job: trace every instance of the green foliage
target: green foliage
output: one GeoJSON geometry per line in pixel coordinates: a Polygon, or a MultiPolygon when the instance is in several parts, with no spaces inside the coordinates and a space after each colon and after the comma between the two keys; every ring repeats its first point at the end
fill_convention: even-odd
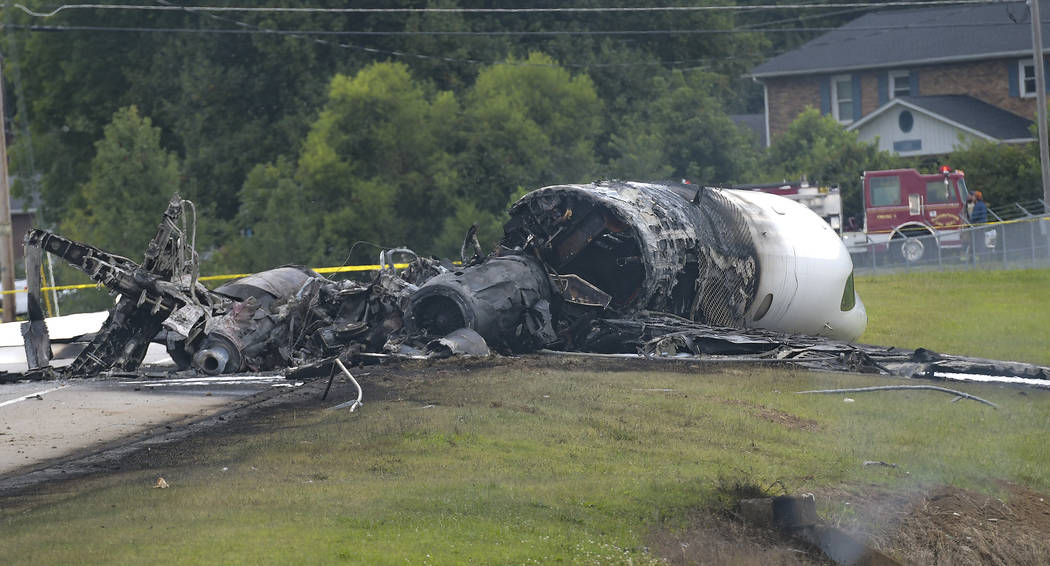
{"type": "Polygon", "coordinates": [[[282,159],[275,165],[255,169],[244,186],[238,225],[251,233],[251,238],[236,242],[223,252],[228,262],[254,267],[282,262],[342,263],[354,242],[363,240],[390,247],[429,242],[435,237],[450,206],[449,193],[457,178],[447,151],[449,125],[458,115],[458,106],[450,92],[428,96],[420,85],[412,80],[405,65],[386,63],[369,66],[352,78],[337,74],[330,85],[328,102],[310,131],[296,165],[282,159]]]}
{"type": "MultiPolygon", "coordinates": [[[[142,261],[147,244],[155,235],[163,213],[171,196],[179,190],[178,162],[175,156],[160,147],[160,128],[153,127],[149,118],[140,115],[135,105],[117,110],[110,124],[104,128],[104,136],[96,145],[96,154],[90,165],[90,177],[76,194],[76,201],[82,203],[69,212],[59,228],[60,233],[138,262],[142,261]]],[[[79,292],[63,301],[63,312],[67,313],[110,308],[112,301],[104,292],[79,292]]],[[[59,284],[89,283],[87,276],[57,261],[56,277],[59,284]]]]}
{"type": "MultiPolygon", "coordinates": [[[[484,253],[492,251],[503,236],[502,224],[507,220],[507,213],[498,214],[480,210],[470,201],[460,198],[453,199],[453,213],[444,219],[441,232],[432,246],[433,252],[442,257],[459,259],[464,241],[465,236],[472,225],[478,225],[477,237],[484,253]]],[[[473,249],[468,247],[467,254],[472,255],[473,249]]]]}
{"type": "Polygon", "coordinates": [[[158,224],[170,198],[179,188],[179,172],[177,158],[160,146],[160,128],[153,127],[149,118],[140,116],[135,105],[117,110],[110,124],[105,127],[103,139],[96,144],[97,153],[91,163],[89,181],[79,189],[84,204],[71,212],[61,226],[61,231],[69,237],[86,242],[111,252],[131,258],[141,257],[146,246],[156,233],[158,224]]]}
{"type": "Polygon", "coordinates": [[[594,146],[601,129],[602,106],[591,80],[585,75],[573,76],[546,55],[534,52],[524,61],[510,60],[506,65],[495,65],[482,71],[473,86],[466,94],[462,128],[464,139],[457,167],[463,173],[458,195],[467,198],[481,210],[498,214],[510,196],[521,187],[535,188],[556,183],[587,182],[597,176],[599,170],[594,146]]]}
{"type": "Polygon", "coordinates": [[[243,204],[236,225],[242,232],[238,234],[230,234],[227,242],[209,262],[210,271],[223,272],[259,271],[287,263],[308,263],[317,251],[315,243],[319,239],[320,228],[315,219],[315,208],[301,198],[301,187],[294,179],[294,166],[288,159],[280,158],[276,163],[256,166],[249,174],[242,193],[243,204]]]}
{"type": "Polygon", "coordinates": [[[685,178],[698,183],[716,184],[740,181],[751,173],[757,158],[756,151],[746,133],[739,130],[726,115],[714,94],[716,77],[698,73],[687,75],[675,71],[667,78],[652,79],[653,100],[641,103],[631,118],[623,121],[618,132],[611,135],[609,146],[610,160],[606,176],[629,179],[652,180],[685,178]]]}
{"type": "Polygon", "coordinates": [[[861,176],[865,170],[878,170],[896,167],[902,162],[887,152],[878,150],[877,143],[858,141],[856,132],[847,131],[830,116],[822,116],[815,108],[807,108],[790,126],[788,130],[774,140],[767,153],[761,181],[777,181],[785,179],[798,179],[805,175],[811,183],[840,184],[843,198],[843,215],[860,217],[863,213],[861,176]]]}
{"type": "MultiPolygon", "coordinates": [[[[161,132],[159,146],[179,156],[182,193],[196,202],[204,225],[218,221],[199,234],[199,246],[214,264],[240,269],[283,261],[341,261],[348,243],[361,239],[443,253],[456,252],[465,227],[477,222],[485,240],[498,238],[505,205],[513,193],[555,183],[586,182],[597,178],[680,179],[716,183],[775,180],[802,176],[843,185],[846,214],[859,214],[859,177],[862,170],[889,166],[891,159],[815,113],[807,114],[762,159],[725,114],[760,110],[761,90],[742,74],[765,56],[803,41],[804,34],[642,35],[634,37],[569,34],[548,37],[420,35],[339,39],[271,34],[189,34],[13,31],[9,36],[5,72],[16,97],[19,127],[12,151],[12,171],[26,187],[40,185],[45,224],[73,222],[86,201],[77,187],[87,182],[94,145],[115,110],[135,103],[161,132]],[[377,57],[399,61],[392,72],[377,57]]],[[[53,25],[92,25],[213,29],[244,24],[244,29],[402,31],[536,31],[686,29],[809,25],[789,11],[718,11],[531,14],[526,22],[518,14],[392,13],[348,14],[261,14],[207,17],[195,12],[169,11],[150,13],[68,9],[48,19],[53,25]]],[[[963,158],[971,175],[998,167],[987,186],[994,203],[1005,201],[1013,164],[1024,187],[1033,170],[1016,154],[973,156],[963,158]]],[[[260,6],[313,7],[308,0],[263,0],[260,6]]],[[[28,16],[9,8],[5,14],[14,23],[33,23],[28,16]]],[[[858,13],[820,14],[827,22],[840,23],[858,13]]],[[[433,0],[428,7],[460,7],[461,0],[433,0]]],[[[608,1],[582,0],[576,7],[609,7],[608,1]]],[[[386,7],[418,7],[414,0],[392,0],[386,7]]]]}
{"type": "Polygon", "coordinates": [[[952,167],[962,169],[966,174],[966,183],[970,191],[981,190],[985,200],[992,206],[1042,198],[1041,177],[1037,143],[1025,144],[1004,144],[986,140],[972,139],[969,143],[956,147],[950,157],[952,167]]]}
{"type": "MultiPolygon", "coordinates": [[[[12,145],[11,173],[29,181],[41,176],[38,185],[43,200],[42,215],[46,224],[56,223],[85,203],[74,188],[86,181],[95,151],[94,145],[103,134],[103,129],[117,109],[129,103],[123,94],[129,86],[124,72],[139,47],[116,34],[60,34],[15,32],[11,31],[5,46],[4,69],[8,88],[14,87],[22,99],[7,99],[8,110],[18,108],[17,122],[28,123],[28,132],[19,129],[12,145]]],[[[38,23],[16,10],[5,8],[5,16],[21,23],[38,23]]],[[[87,24],[91,18],[81,13],[64,16],[66,25],[87,24]]],[[[115,13],[108,25],[119,25],[127,20],[115,13]]]]}
{"type": "MultiPolygon", "coordinates": [[[[86,179],[93,147],[114,110],[135,103],[163,132],[162,145],[181,156],[185,194],[211,215],[227,221],[237,216],[240,192],[249,171],[282,155],[297,155],[334,74],[351,75],[388,54],[409,65],[417,77],[462,97],[476,85],[479,72],[494,73],[477,62],[511,61],[531,66],[529,53],[538,49],[588,71],[610,114],[600,119],[613,124],[650,96],[652,77],[665,75],[676,62],[699,62],[722,77],[719,96],[735,101],[746,100],[757,110],[756,85],[734,78],[760,59],[767,43],[759,33],[727,36],[640,36],[628,42],[620,38],[573,34],[539,39],[508,36],[379,36],[351,41],[272,34],[45,32],[11,31],[4,68],[20,99],[18,121],[29,124],[28,135],[15,138],[13,173],[23,180],[39,180],[47,222],[60,220],[82,203],[69,193],[86,179]]],[[[214,28],[392,31],[495,31],[524,29],[519,15],[429,13],[423,14],[269,14],[206,16],[193,11],[120,12],[101,10],[67,10],[50,17],[48,23],[60,26],[158,27],[208,30],[214,28]]],[[[688,13],[532,14],[525,27],[530,31],[733,27],[734,14],[702,11],[688,13]]],[[[593,150],[570,145],[558,148],[549,170],[560,175],[572,161],[582,157],[569,180],[594,175],[593,150]]],[[[500,194],[480,206],[490,211],[518,186],[542,185],[510,173],[511,185],[495,178],[500,194]]],[[[505,156],[506,145],[493,155],[482,156],[469,173],[487,177],[486,164],[505,156]]],[[[616,127],[585,125],[578,137],[600,134],[602,148],[616,127]]],[[[264,0],[259,6],[307,7],[316,4],[307,0],[264,0]]],[[[4,15],[17,25],[39,22],[9,7],[4,15]]],[[[460,0],[435,0],[430,7],[459,7],[460,0]]],[[[385,7],[418,7],[418,1],[394,0],[385,7]]],[[[584,0],[578,7],[606,6],[603,1],[584,0]]],[[[549,132],[543,117],[525,115],[549,132]]],[[[558,143],[559,135],[551,130],[550,139],[558,143]]],[[[498,119],[498,111],[481,112],[498,119]]],[[[523,124],[508,124],[510,133],[523,124]]]]}

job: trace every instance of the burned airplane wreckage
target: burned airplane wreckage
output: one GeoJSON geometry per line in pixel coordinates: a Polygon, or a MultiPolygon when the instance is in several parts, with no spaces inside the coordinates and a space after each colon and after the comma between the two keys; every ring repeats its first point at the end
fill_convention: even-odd
{"type": "Polygon", "coordinates": [[[197,280],[197,260],[183,212],[191,204],[174,196],[141,264],[43,230],[30,231],[25,242],[65,260],[119,297],[104,325],[70,366],[31,368],[21,379],[88,376],[107,371],[131,372],[140,366],[150,341],[162,343],[179,369],[209,374],[270,371],[389,357],[441,357],[456,353],[526,353],[544,349],[611,354],[708,358],[735,356],[835,370],[930,375],[938,371],[991,373],[1046,379],[1046,368],[849,344],[865,330],[866,312],[854,289],[851,258],[835,232],[815,214],[796,202],[765,193],[686,185],[604,181],[591,184],[550,186],[528,193],[513,206],[498,249],[485,257],[471,230],[464,244],[461,263],[421,257],[406,249],[385,251],[380,258],[381,268],[369,282],[330,279],[302,266],[285,266],[245,277],[209,290],[197,280]],[[407,269],[395,270],[394,255],[412,257],[407,269]]]}

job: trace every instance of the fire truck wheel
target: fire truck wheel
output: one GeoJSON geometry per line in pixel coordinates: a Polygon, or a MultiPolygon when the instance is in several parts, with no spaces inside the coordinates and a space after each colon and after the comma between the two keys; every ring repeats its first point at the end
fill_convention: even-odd
{"type": "Polygon", "coordinates": [[[909,235],[899,234],[895,235],[891,243],[891,248],[895,257],[904,262],[910,264],[922,261],[926,256],[929,251],[928,246],[919,236],[923,236],[928,235],[925,233],[914,233],[909,235]]]}

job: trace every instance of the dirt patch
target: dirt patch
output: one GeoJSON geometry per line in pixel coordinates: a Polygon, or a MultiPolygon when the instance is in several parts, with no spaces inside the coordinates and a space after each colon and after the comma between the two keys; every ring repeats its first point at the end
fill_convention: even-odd
{"type": "MultiPolygon", "coordinates": [[[[823,490],[816,494],[818,504],[829,523],[850,533],[857,539],[905,564],[946,566],[1007,565],[1033,566],[1050,564],[1050,497],[1015,484],[1000,483],[1002,495],[997,497],[948,486],[939,486],[906,494],[881,486],[868,485],[823,490]]],[[[684,529],[661,529],[650,536],[650,544],[654,553],[672,564],[825,564],[830,562],[804,543],[772,531],[743,525],[732,517],[697,511],[684,529]]]]}
{"type": "Polygon", "coordinates": [[[817,421],[800,417],[765,405],[757,404],[742,400],[732,399],[718,399],[721,403],[744,407],[752,410],[754,415],[764,420],[797,430],[815,431],[821,429],[820,425],[817,421]]]}
{"type": "Polygon", "coordinates": [[[837,526],[867,538],[871,546],[908,564],[941,565],[1039,565],[1050,564],[1050,497],[1015,484],[1002,482],[997,486],[1002,494],[998,497],[947,486],[938,486],[923,491],[903,494],[884,487],[866,486],[851,489],[826,491],[817,495],[818,501],[832,508],[845,509],[847,502],[851,510],[838,514],[837,526]]]}
{"type": "Polygon", "coordinates": [[[728,517],[709,512],[698,511],[690,517],[688,526],[683,529],[662,529],[652,534],[648,540],[651,552],[671,564],[678,565],[714,565],[729,564],[743,566],[785,566],[834,564],[806,544],[770,530],[754,528],[728,517]]]}

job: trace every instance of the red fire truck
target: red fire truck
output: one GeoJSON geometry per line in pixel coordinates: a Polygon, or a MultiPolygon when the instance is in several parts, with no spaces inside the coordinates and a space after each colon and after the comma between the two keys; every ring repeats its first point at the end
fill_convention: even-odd
{"type": "Polygon", "coordinates": [[[907,262],[919,261],[931,253],[936,253],[936,247],[960,249],[965,243],[959,229],[969,227],[966,211],[966,200],[969,194],[962,171],[942,167],[940,173],[924,175],[913,169],[903,169],[863,172],[863,192],[864,218],[862,231],[844,233],[843,237],[851,251],[886,251],[887,245],[892,253],[907,262]],[[940,236],[935,240],[923,236],[940,236]]]}
{"type": "Polygon", "coordinates": [[[966,243],[958,230],[969,226],[965,210],[968,192],[962,171],[942,167],[940,173],[922,174],[913,169],[901,169],[864,172],[862,190],[864,211],[863,224],[858,226],[854,220],[843,223],[840,192],[838,187],[812,187],[802,180],[770,184],[738,185],[733,188],[773,193],[801,202],[827,221],[843,238],[851,252],[890,252],[898,260],[917,262],[936,252],[936,248],[959,249],[966,243]],[[923,236],[940,236],[935,240],[923,236]]]}

